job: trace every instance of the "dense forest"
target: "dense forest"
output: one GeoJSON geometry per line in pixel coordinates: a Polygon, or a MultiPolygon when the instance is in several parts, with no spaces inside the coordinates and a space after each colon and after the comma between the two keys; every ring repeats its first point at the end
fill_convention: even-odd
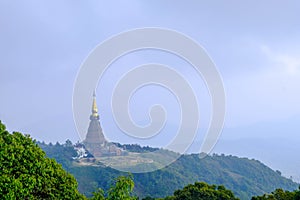
{"type": "MultiPolygon", "coordinates": [[[[31,137],[17,132],[9,133],[0,120],[0,199],[75,199],[114,200],[119,199],[126,200],[135,200],[139,199],[150,200],[177,200],[181,199],[192,200],[235,200],[239,199],[266,200],[295,200],[300,199],[300,190],[296,190],[297,184],[281,176],[279,171],[275,172],[258,161],[230,156],[218,155],[208,156],[200,161],[198,155],[184,155],[177,161],[165,168],[151,173],[137,174],[122,173],[109,167],[101,166],[84,166],[76,165],[76,159],[79,153],[74,149],[74,145],[69,141],[64,144],[47,144],[34,141],[31,137]],[[46,153],[39,147],[40,145],[46,153]]],[[[127,145],[127,150],[138,151],[153,151],[151,147],[140,147],[136,145],[127,145]]]]}
{"type": "MultiPolygon", "coordinates": [[[[207,156],[203,159],[199,159],[197,154],[182,155],[178,160],[167,167],[153,172],[133,174],[133,178],[135,183],[134,194],[143,198],[148,196],[160,198],[171,195],[176,190],[182,188],[186,185],[196,182],[201,181],[211,184],[223,185],[227,188],[233,191],[236,196],[242,199],[251,199],[252,196],[256,196],[271,192],[278,188],[294,191],[299,186],[291,180],[283,177],[279,171],[274,171],[257,160],[252,160],[245,158],[241,158],[234,156],[217,155],[207,156]]],[[[106,191],[116,177],[127,174],[105,166],[100,167],[90,166],[77,166],[72,158],[77,154],[69,140],[64,144],[52,144],[38,143],[48,156],[57,160],[69,172],[75,176],[79,184],[79,191],[87,196],[91,196],[93,191],[97,188],[102,188],[106,191]]],[[[116,144],[120,147],[125,148],[129,151],[138,152],[152,151],[157,150],[150,147],[141,147],[135,144],[126,145],[116,144]]]]}

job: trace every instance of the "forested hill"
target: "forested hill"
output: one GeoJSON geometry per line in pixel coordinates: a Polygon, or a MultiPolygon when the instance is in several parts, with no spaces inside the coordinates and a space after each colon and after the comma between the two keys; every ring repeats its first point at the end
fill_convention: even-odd
{"type": "MultiPolygon", "coordinates": [[[[223,185],[234,192],[240,199],[251,199],[252,196],[261,195],[264,193],[269,193],[273,191],[277,188],[281,188],[285,190],[295,190],[299,186],[291,180],[281,176],[279,171],[274,171],[260,162],[256,160],[244,158],[239,158],[235,156],[215,155],[207,156],[203,159],[199,159],[198,155],[193,154],[191,155],[183,155],[177,161],[165,168],[154,172],[138,174],[133,174],[134,178],[135,186],[134,192],[141,197],[149,196],[154,197],[164,197],[172,194],[177,189],[179,189],[190,183],[198,181],[203,181],[210,184],[223,185]]],[[[48,156],[56,159],[68,171],[74,175],[78,182],[79,186],[79,191],[88,196],[97,188],[107,189],[114,178],[125,174],[111,168],[102,166],[80,166],[71,158],[78,155],[69,141],[62,145],[58,144],[52,145],[53,144],[38,143],[48,156]]],[[[127,145],[127,150],[140,151],[152,151],[151,147],[142,148],[135,145],[127,145]]]]}

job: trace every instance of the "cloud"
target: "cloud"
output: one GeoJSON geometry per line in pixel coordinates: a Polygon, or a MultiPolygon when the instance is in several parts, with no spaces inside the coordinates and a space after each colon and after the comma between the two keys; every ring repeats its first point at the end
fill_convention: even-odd
{"type": "Polygon", "coordinates": [[[276,53],[271,50],[268,46],[264,45],[262,45],[261,48],[262,53],[267,57],[269,61],[275,64],[275,66],[279,67],[281,71],[282,75],[287,75],[287,76],[291,75],[292,76],[296,76],[300,74],[300,58],[295,55],[291,54],[283,53],[276,53]]]}
{"type": "Polygon", "coordinates": [[[258,64],[264,63],[264,65],[250,72],[245,73],[238,76],[233,76],[231,81],[227,81],[228,102],[228,126],[236,126],[247,125],[264,122],[276,121],[289,118],[300,115],[300,106],[298,102],[300,101],[300,59],[292,52],[276,52],[271,48],[265,45],[260,45],[259,52],[264,60],[260,61],[258,64]]]}

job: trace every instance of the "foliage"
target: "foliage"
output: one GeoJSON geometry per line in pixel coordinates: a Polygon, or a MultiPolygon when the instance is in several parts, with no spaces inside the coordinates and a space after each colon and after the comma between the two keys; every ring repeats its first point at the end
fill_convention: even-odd
{"type": "MultiPolygon", "coordinates": [[[[236,196],[242,199],[249,199],[253,196],[271,192],[278,188],[285,190],[294,190],[299,186],[291,180],[281,176],[280,173],[274,171],[260,162],[256,160],[244,158],[239,158],[235,156],[216,155],[208,156],[200,160],[198,154],[182,155],[178,160],[167,167],[157,171],[148,173],[133,174],[135,185],[133,193],[142,198],[149,196],[153,198],[157,198],[171,195],[176,190],[194,182],[203,181],[212,184],[224,185],[228,189],[232,190],[236,196]]],[[[51,147],[43,148],[49,157],[55,157],[59,162],[62,161],[65,168],[76,177],[79,185],[78,190],[90,198],[93,192],[98,188],[102,188],[106,191],[112,183],[112,179],[125,174],[109,167],[99,166],[82,166],[72,163],[69,155],[73,150],[67,149],[64,144],[59,147],[55,145],[51,147]],[[55,148],[64,148],[64,150],[56,151],[55,148]]],[[[138,150],[140,148],[133,145],[134,149],[138,150]]]]}
{"type": "Polygon", "coordinates": [[[116,181],[115,186],[113,186],[109,189],[108,194],[108,200],[132,200],[137,198],[131,196],[131,193],[134,187],[134,183],[131,176],[127,177],[125,176],[121,176],[116,179],[116,181]]]}
{"type": "Polygon", "coordinates": [[[298,190],[291,191],[285,191],[282,189],[277,189],[270,194],[265,194],[261,196],[258,196],[252,197],[252,200],[300,200],[300,186],[298,190]]]}
{"type": "Polygon", "coordinates": [[[294,190],[299,185],[286,178],[281,176],[277,173],[260,162],[255,160],[251,160],[244,158],[240,158],[233,156],[218,155],[208,156],[202,159],[201,160],[197,154],[191,155],[184,155],[169,166],[163,169],[150,173],[136,174],[134,175],[136,192],[145,196],[157,197],[168,196],[175,190],[193,182],[202,181],[212,184],[224,185],[227,188],[233,191],[236,196],[242,199],[251,199],[252,196],[261,194],[273,191],[276,188],[282,188],[286,190],[294,190]]]}
{"type": "Polygon", "coordinates": [[[132,176],[119,176],[119,177],[115,179],[115,183],[112,185],[108,191],[108,194],[106,198],[105,197],[104,192],[102,189],[98,189],[97,191],[93,193],[93,198],[92,196],[91,200],[134,200],[138,198],[136,198],[131,196],[132,191],[134,187],[134,183],[132,179],[132,176]]]}
{"type": "Polygon", "coordinates": [[[95,192],[93,192],[93,196],[89,199],[94,200],[105,200],[104,193],[104,191],[100,188],[95,192]]]}
{"type": "Polygon", "coordinates": [[[146,197],[141,200],[154,200],[156,199],[149,196],[146,197]]]}
{"type": "Polygon", "coordinates": [[[84,199],[84,196],[79,193],[77,189],[77,183],[74,177],[68,173],[53,159],[46,158],[45,154],[29,136],[16,132],[10,134],[0,120],[0,199],[84,199]]]}
{"type": "Polygon", "coordinates": [[[71,141],[69,140],[67,140],[64,145],[57,142],[55,145],[48,145],[43,142],[37,142],[38,146],[39,146],[46,152],[48,157],[53,158],[59,163],[63,166],[63,168],[67,170],[68,167],[72,165],[72,161],[74,160],[71,158],[77,156],[77,152],[75,150],[71,141]]]}
{"type": "Polygon", "coordinates": [[[233,193],[229,190],[225,189],[225,187],[223,186],[209,185],[207,183],[201,182],[197,182],[194,184],[190,184],[186,186],[181,190],[177,190],[175,191],[173,196],[167,197],[163,199],[166,200],[237,200],[237,198],[235,198],[233,193]]]}
{"type": "MultiPolygon", "coordinates": [[[[82,166],[75,164],[71,157],[76,157],[76,152],[71,141],[67,140],[65,144],[47,144],[33,141],[30,136],[15,132],[11,134],[7,132],[5,126],[0,122],[0,199],[86,199],[83,195],[78,192],[77,187],[77,183],[73,176],[62,169],[64,168],[75,176],[79,182],[79,190],[87,193],[93,200],[114,200],[123,199],[127,200],[138,199],[133,194],[143,197],[147,200],[153,200],[158,197],[167,196],[163,200],[192,199],[236,199],[231,191],[222,186],[208,185],[207,183],[224,185],[231,190],[242,199],[249,199],[251,196],[271,192],[272,193],[251,197],[254,200],[300,199],[300,191],[296,190],[292,192],[286,191],[295,189],[297,184],[286,178],[282,177],[280,171],[274,171],[269,168],[258,161],[232,156],[216,155],[208,156],[201,160],[197,154],[181,156],[176,162],[163,169],[154,172],[137,174],[127,177],[123,173],[108,167],[100,166],[82,166]],[[208,183],[198,182],[192,185],[188,183],[195,181],[204,181],[208,183]],[[45,150],[48,156],[56,160],[47,158],[44,152],[39,146],[45,150]],[[270,192],[276,187],[284,188],[270,192]],[[134,176],[136,188],[133,191],[134,183],[133,178],[134,176]],[[175,190],[173,196],[168,196],[175,190]],[[105,190],[99,189],[94,192],[96,188],[102,188],[105,190]],[[187,185],[181,190],[177,189],[187,185]],[[113,177],[115,181],[111,181],[113,177]],[[105,196],[105,191],[108,191],[105,196]],[[58,161],[62,166],[57,163],[58,161]]],[[[148,147],[141,147],[138,145],[126,145],[126,148],[134,152],[149,152],[157,149],[148,147]]]]}
{"type": "Polygon", "coordinates": [[[127,151],[132,152],[142,153],[147,152],[151,152],[159,150],[158,148],[153,148],[148,146],[144,147],[141,146],[137,144],[127,144],[113,143],[118,147],[124,149],[127,151]]]}

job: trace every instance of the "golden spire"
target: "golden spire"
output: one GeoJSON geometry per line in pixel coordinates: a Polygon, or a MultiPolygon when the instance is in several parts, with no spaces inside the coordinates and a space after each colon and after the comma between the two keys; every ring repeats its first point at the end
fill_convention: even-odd
{"type": "Polygon", "coordinates": [[[98,110],[96,102],[96,95],[94,90],[93,96],[92,111],[92,113],[91,118],[98,119],[99,119],[98,110]]]}

